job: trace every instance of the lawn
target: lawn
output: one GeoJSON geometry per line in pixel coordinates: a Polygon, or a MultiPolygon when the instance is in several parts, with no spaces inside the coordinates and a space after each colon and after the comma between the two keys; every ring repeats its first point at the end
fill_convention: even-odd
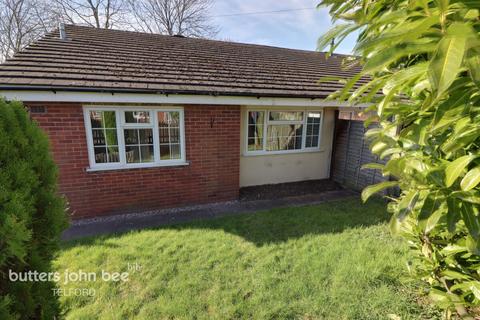
{"type": "Polygon", "coordinates": [[[440,317],[419,296],[414,284],[408,281],[406,268],[407,250],[400,240],[392,238],[385,223],[389,216],[385,211],[385,204],[377,200],[363,205],[356,199],[331,202],[309,207],[281,209],[183,224],[113,236],[96,238],[67,243],[55,263],[57,272],[82,270],[88,272],[129,272],[127,282],[107,282],[103,281],[59,283],[60,288],[65,290],[61,301],[68,319],[337,319],[399,319],[434,319],[440,317]],[[96,290],[94,295],[77,296],[68,289],[90,288],[96,290]],[[129,270],[128,265],[141,265],[141,270],[129,270]]]}

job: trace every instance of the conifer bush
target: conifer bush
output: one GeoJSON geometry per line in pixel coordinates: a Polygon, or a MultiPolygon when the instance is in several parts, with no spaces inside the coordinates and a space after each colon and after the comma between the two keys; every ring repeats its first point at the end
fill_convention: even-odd
{"type": "Polygon", "coordinates": [[[0,99],[0,319],[52,319],[59,314],[59,306],[52,290],[56,284],[46,281],[10,281],[8,272],[50,272],[52,260],[58,248],[60,234],[67,225],[64,199],[57,194],[57,170],[49,151],[48,138],[32,120],[20,102],[7,102],[0,99]]]}

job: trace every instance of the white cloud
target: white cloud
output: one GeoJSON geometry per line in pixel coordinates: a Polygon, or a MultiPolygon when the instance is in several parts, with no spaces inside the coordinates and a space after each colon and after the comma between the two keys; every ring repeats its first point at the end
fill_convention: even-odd
{"type": "MultiPolygon", "coordinates": [[[[310,10],[305,10],[271,14],[240,15],[236,16],[215,17],[213,21],[220,26],[221,30],[219,37],[222,39],[227,39],[235,41],[270,45],[303,49],[314,50],[316,46],[316,41],[321,34],[328,30],[331,25],[330,18],[326,9],[314,9],[318,3],[317,1],[307,0],[265,0],[261,1],[255,0],[216,0],[214,7],[212,9],[212,16],[280,10],[304,8],[313,8],[310,10]]],[[[349,52],[351,45],[342,47],[343,51],[349,52]]]]}

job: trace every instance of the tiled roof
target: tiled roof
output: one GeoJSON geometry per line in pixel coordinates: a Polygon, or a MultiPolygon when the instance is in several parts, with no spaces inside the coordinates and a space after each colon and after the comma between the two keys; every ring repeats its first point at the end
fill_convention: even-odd
{"type": "Polygon", "coordinates": [[[257,45],[159,35],[67,25],[66,28],[67,40],[59,39],[58,31],[52,32],[15,55],[0,66],[0,90],[26,89],[31,90],[73,90],[118,92],[167,93],[285,97],[321,98],[339,89],[341,85],[336,82],[318,83],[318,79],[328,76],[352,77],[359,69],[344,69],[341,62],[346,56],[334,55],[327,60],[324,53],[289,49],[257,45]]]}

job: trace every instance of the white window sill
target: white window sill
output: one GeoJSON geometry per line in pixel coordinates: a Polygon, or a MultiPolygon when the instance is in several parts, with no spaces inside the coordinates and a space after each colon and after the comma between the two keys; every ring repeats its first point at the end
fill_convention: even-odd
{"type": "Polygon", "coordinates": [[[86,172],[90,172],[111,171],[119,170],[142,169],[154,168],[169,167],[174,167],[178,166],[178,167],[191,165],[189,161],[178,161],[180,162],[160,163],[138,164],[125,165],[117,166],[95,167],[90,167],[86,169],[86,172]]]}
{"type": "Polygon", "coordinates": [[[294,150],[282,151],[265,151],[249,152],[245,152],[244,151],[243,156],[247,157],[258,156],[282,155],[296,154],[309,153],[320,153],[325,152],[325,148],[321,148],[319,149],[315,148],[313,149],[294,150]]]}

